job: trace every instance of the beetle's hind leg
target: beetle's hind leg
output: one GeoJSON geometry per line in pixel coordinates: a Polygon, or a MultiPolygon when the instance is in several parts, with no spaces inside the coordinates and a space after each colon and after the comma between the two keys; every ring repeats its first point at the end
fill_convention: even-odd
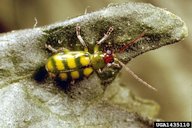
{"type": "Polygon", "coordinates": [[[76,29],[76,33],[77,37],[82,45],[83,45],[85,51],[89,51],[88,50],[87,46],[82,37],[80,33],[80,27],[77,23],[76,29]]]}
{"type": "Polygon", "coordinates": [[[57,50],[50,45],[46,44],[45,43],[45,48],[54,53],[57,53],[59,51],[57,50]]]}
{"type": "Polygon", "coordinates": [[[51,45],[45,44],[45,48],[46,48],[52,52],[53,53],[64,52],[65,53],[69,52],[69,50],[63,47],[58,49],[53,48],[51,45]]]}
{"type": "Polygon", "coordinates": [[[100,44],[104,42],[110,35],[113,30],[113,27],[110,27],[107,32],[108,33],[105,33],[103,37],[96,43],[99,44],[100,44]]]}

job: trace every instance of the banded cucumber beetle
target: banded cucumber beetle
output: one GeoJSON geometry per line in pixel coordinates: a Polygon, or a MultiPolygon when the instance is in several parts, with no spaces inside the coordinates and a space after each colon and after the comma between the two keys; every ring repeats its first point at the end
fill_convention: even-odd
{"type": "MultiPolygon", "coordinates": [[[[104,52],[99,50],[100,44],[102,44],[109,37],[113,30],[113,27],[110,27],[103,37],[98,41],[94,47],[94,52],[92,55],[88,50],[88,48],[86,44],[81,36],[80,31],[80,27],[78,24],[76,27],[76,34],[78,39],[82,45],[83,45],[84,49],[83,51],[71,51],[65,48],[54,49],[51,45],[45,45],[45,47],[49,50],[54,53],[51,57],[49,57],[45,66],[46,69],[49,74],[50,77],[54,79],[58,78],[63,81],[74,83],[76,80],[81,79],[85,77],[87,77],[87,78],[95,71],[98,73],[102,73],[102,68],[107,67],[114,66],[118,68],[124,67],[126,71],[128,71],[133,77],[146,86],[154,90],[156,90],[156,89],[141,79],[122,62],[117,58],[113,50],[107,48],[104,52]]],[[[121,48],[120,51],[121,52],[123,51],[143,37],[144,33],[143,31],[143,33],[133,40],[121,48]]]]}

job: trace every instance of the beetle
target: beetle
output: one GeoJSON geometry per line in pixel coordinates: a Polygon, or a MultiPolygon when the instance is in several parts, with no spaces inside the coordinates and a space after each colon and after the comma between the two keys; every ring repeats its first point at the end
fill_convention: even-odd
{"type": "MultiPolygon", "coordinates": [[[[50,77],[54,79],[59,78],[60,80],[69,82],[73,83],[77,80],[79,79],[83,79],[85,77],[89,78],[88,77],[95,71],[98,73],[102,73],[102,69],[107,66],[108,67],[114,66],[119,68],[124,67],[126,71],[127,71],[135,78],[140,82],[147,86],[148,87],[154,90],[156,90],[156,89],[141,79],[122,62],[118,59],[112,49],[107,48],[104,52],[99,50],[99,46],[109,37],[113,30],[113,27],[109,27],[109,29],[99,41],[97,41],[94,47],[94,52],[92,55],[88,50],[88,48],[82,37],[80,33],[80,27],[78,24],[76,27],[76,34],[78,39],[85,49],[81,51],[71,51],[68,49],[63,47],[58,49],[53,48],[51,45],[45,44],[45,47],[49,50],[54,53],[51,57],[49,57],[45,65],[45,69],[46,69],[50,77]]],[[[144,32],[136,38],[120,49],[121,53],[123,51],[136,42],[144,35],[144,32]]]]}

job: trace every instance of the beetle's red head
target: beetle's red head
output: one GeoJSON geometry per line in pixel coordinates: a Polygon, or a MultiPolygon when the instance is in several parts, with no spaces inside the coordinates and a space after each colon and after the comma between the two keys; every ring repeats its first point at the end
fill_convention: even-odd
{"type": "Polygon", "coordinates": [[[114,57],[113,54],[111,50],[106,50],[105,54],[104,52],[104,58],[103,56],[104,61],[106,64],[111,63],[115,62],[114,61],[114,57]]]}

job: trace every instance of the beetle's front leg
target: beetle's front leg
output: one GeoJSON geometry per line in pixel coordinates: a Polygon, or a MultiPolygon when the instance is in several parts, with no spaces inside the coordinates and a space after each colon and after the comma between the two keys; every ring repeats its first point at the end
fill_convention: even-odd
{"type": "Polygon", "coordinates": [[[102,69],[98,69],[97,71],[99,74],[103,73],[103,70],[102,69]]]}
{"type": "Polygon", "coordinates": [[[113,63],[109,63],[108,62],[107,67],[112,67],[121,68],[121,65],[118,63],[114,62],[113,63]]]}

